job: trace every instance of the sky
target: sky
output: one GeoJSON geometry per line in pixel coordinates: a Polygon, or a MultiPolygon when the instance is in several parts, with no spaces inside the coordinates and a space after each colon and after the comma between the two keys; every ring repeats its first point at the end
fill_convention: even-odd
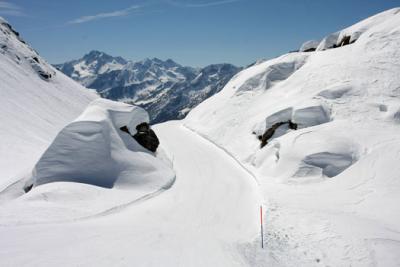
{"type": "Polygon", "coordinates": [[[400,6],[400,0],[214,0],[79,0],[14,0],[4,1],[0,0],[0,15],[12,24],[15,29],[21,33],[22,37],[46,59],[51,63],[60,63],[81,57],[92,50],[99,50],[114,56],[121,56],[127,59],[139,60],[156,57],[165,60],[170,58],[183,65],[199,67],[215,63],[231,63],[243,67],[258,59],[271,58],[299,48],[303,42],[313,39],[318,40],[331,33],[351,25],[361,20],[384,10],[400,6]]]}

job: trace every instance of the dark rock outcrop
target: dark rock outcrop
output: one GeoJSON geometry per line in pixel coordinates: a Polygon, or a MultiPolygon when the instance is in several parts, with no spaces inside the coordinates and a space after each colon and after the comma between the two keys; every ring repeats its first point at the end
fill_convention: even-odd
{"type": "Polygon", "coordinates": [[[25,186],[23,189],[25,193],[29,193],[27,192],[31,191],[32,187],[33,189],[33,184],[28,184],[30,185],[25,186]]]}
{"type": "Polygon", "coordinates": [[[38,71],[38,73],[42,79],[46,80],[46,81],[52,78],[52,74],[42,71],[38,71]]]}
{"type": "MultiPolygon", "coordinates": [[[[136,126],[137,133],[136,134],[132,136],[138,143],[147,149],[153,152],[156,152],[160,142],[154,131],[153,131],[148,123],[144,122],[136,126]]],[[[119,129],[121,130],[129,134],[130,134],[129,129],[125,126],[124,126],[119,129]]]]}
{"type": "Polygon", "coordinates": [[[289,129],[297,130],[298,125],[290,120],[289,121],[283,122],[278,122],[272,125],[270,128],[265,131],[263,135],[258,136],[258,138],[261,142],[260,147],[262,148],[266,145],[268,144],[268,140],[272,137],[277,129],[281,126],[288,123],[289,129]]]}
{"type": "Polygon", "coordinates": [[[357,39],[351,40],[351,36],[349,36],[345,35],[338,43],[333,45],[334,46],[332,46],[327,49],[337,48],[351,44],[355,43],[357,39]]]}
{"type": "Polygon", "coordinates": [[[303,51],[304,52],[312,52],[316,51],[316,48],[310,48],[303,51]]]}
{"type": "Polygon", "coordinates": [[[338,46],[344,46],[350,44],[350,42],[351,36],[344,36],[340,42],[339,42],[338,46]]]}

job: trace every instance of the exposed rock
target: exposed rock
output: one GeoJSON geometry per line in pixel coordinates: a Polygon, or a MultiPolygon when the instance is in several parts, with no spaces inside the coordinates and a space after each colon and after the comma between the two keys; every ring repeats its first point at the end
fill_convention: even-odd
{"type": "Polygon", "coordinates": [[[268,129],[266,130],[262,136],[258,136],[258,137],[261,142],[260,146],[261,146],[262,149],[267,143],[268,145],[268,140],[272,137],[277,129],[281,126],[285,124],[288,124],[289,128],[295,130],[297,130],[297,124],[292,122],[290,119],[289,121],[283,122],[278,122],[274,124],[268,129]]]}
{"type": "Polygon", "coordinates": [[[287,133],[289,129],[294,130],[301,129],[314,126],[325,123],[331,121],[331,110],[324,105],[320,104],[319,104],[298,108],[288,107],[272,114],[265,119],[265,122],[259,124],[255,126],[253,130],[253,134],[256,135],[261,142],[261,148],[265,146],[271,138],[277,138],[287,133]],[[287,125],[287,127],[281,128],[279,127],[283,125],[287,125]]]}
{"type": "Polygon", "coordinates": [[[310,48],[303,51],[304,52],[312,52],[316,51],[316,48],[310,48]]]}
{"type": "MultiPolygon", "coordinates": [[[[145,122],[142,123],[136,126],[137,133],[136,134],[132,136],[138,143],[147,149],[155,153],[159,145],[159,140],[154,131],[151,129],[149,124],[145,122]]],[[[130,134],[129,129],[125,126],[124,126],[119,129],[129,134],[130,134]]]]}
{"type": "Polygon", "coordinates": [[[23,189],[25,193],[27,193],[33,188],[33,184],[34,183],[30,184],[24,187],[23,189]]]}
{"type": "Polygon", "coordinates": [[[350,42],[351,36],[343,36],[343,37],[339,43],[336,45],[339,47],[344,46],[350,44],[350,42]]]}
{"type": "Polygon", "coordinates": [[[345,46],[351,44],[352,44],[357,40],[355,39],[351,40],[351,36],[349,36],[345,35],[337,44],[334,44],[327,49],[342,47],[343,46],[345,46]]]}
{"type": "Polygon", "coordinates": [[[52,78],[52,74],[46,72],[40,71],[38,71],[38,73],[42,79],[43,78],[44,80],[48,80],[52,78]]]}

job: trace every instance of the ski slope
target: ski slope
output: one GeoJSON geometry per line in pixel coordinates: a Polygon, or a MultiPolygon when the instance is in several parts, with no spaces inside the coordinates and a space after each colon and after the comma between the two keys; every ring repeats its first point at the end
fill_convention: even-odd
{"type": "Polygon", "coordinates": [[[211,143],[182,126],[180,122],[170,122],[155,127],[165,150],[173,160],[176,177],[175,183],[170,189],[151,199],[125,207],[107,215],[72,222],[19,225],[0,225],[0,266],[190,266],[244,266],[249,264],[246,254],[260,253],[259,232],[259,206],[263,203],[257,183],[251,175],[240,167],[229,155],[211,143]]]}

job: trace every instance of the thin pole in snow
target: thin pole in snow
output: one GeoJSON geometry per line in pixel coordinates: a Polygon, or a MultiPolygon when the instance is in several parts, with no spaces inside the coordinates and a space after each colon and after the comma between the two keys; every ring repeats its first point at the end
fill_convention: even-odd
{"type": "Polygon", "coordinates": [[[263,209],[261,205],[260,208],[260,217],[261,233],[261,248],[265,247],[264,246],[263,237],[263,209]]]}

